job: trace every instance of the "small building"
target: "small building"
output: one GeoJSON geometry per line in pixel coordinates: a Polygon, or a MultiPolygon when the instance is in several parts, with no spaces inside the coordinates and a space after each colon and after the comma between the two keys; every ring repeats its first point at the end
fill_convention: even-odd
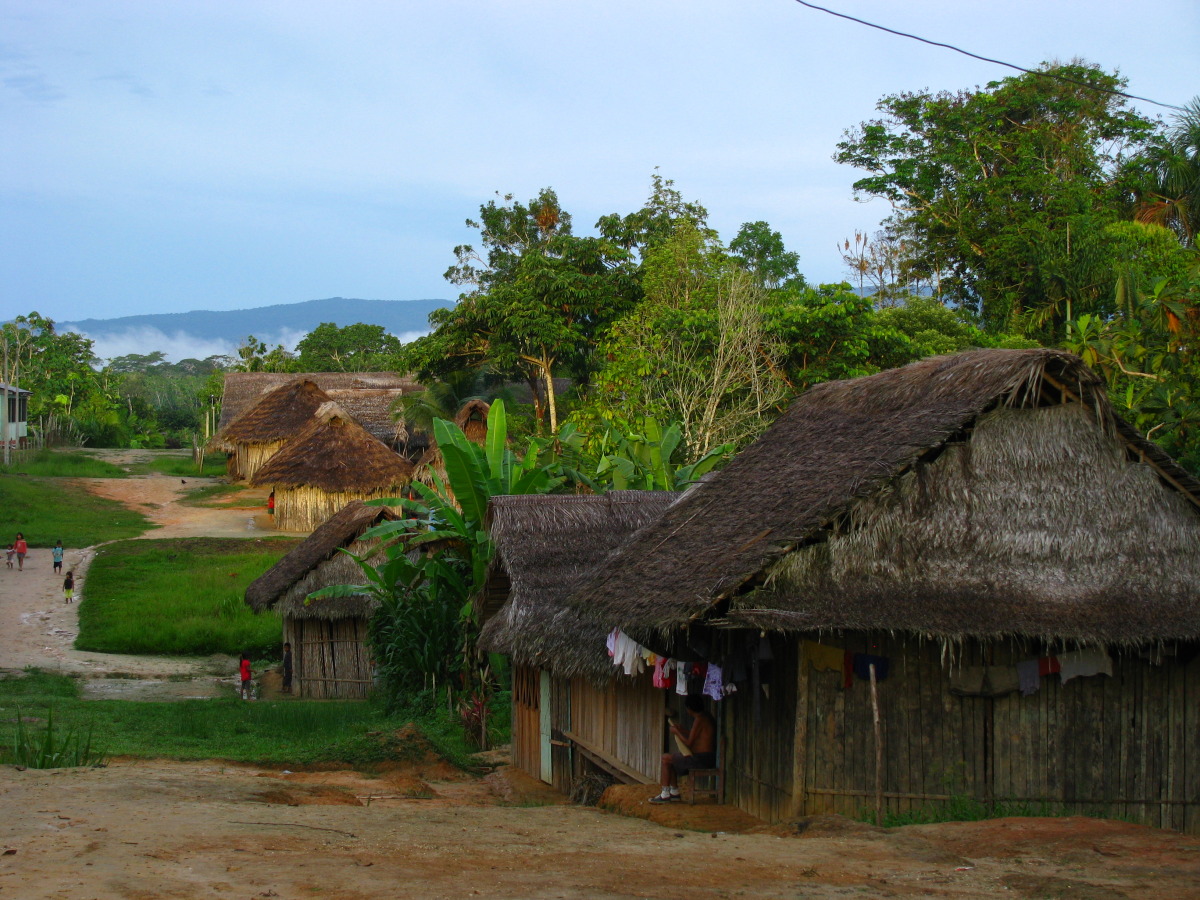
{"type": "Polygon", "coordinates": [[[363,583],[363,571],[342,549],[359,556],[369,553],[379,542],[362,540],[362,534],[379,523],[397,518],[389,508],[368,506],[356,499],[326,521],[246,589],[245,600],[257,613],[274,607],[283,621],[283,640],[293,645],[293,691],[304,698],[365,699],[372,685],[372,664],[367,642],[369,620],[377,608],[377,601],[369,595],[307,600],[309,593],[334,585],[363,583]]]}
{"type": "Polygon", "coordinates": [[[275,522],[277,528],[284,531],[312,531],[352,501],[401,496],[406,493],[413,476],[413,464],[371,435],[335,404],[330,402],[315,411],[306,427],[259,469],[250,480],[251,485],[268,487],[274,492],[275,522]]]}
{"type": "Polygon", "coordinates": [[[4,398],[3,419],[0,423],[0,441],[7,442],[10,449],[20,449],[26,446],[28,435],[28,402],[31,391],[0,382],[0,389],[4,398]]]}
{"type": "Polygon", "coordinates": [[[232,372],[225,375],[218,432],[224,429],[268,394],[296,380],[310,381],[322,390],[330,400],[336,402],[372,435],[393,449],[400,449],[405,443],[406,432],[396,421],[391,410],[398,397],[423,390],[422,386],[409,377],[386,372],[273,373],[265,372],[232,372]]]}
{"type": "Polygon", "coordinates": [[[512,762],[520,768],[566,792],[578,776],[592,766],[622,782],[655,782],[664,738],[664,696],[644,680],[621,678],[606,654],[606,626],[565,604],[567,596],[607,557],[640,528],[659,516],[679,493],[622,491],[592,496],[548,495],[494,497],[489,508],[489,529],[496,551],[481,604],[481,648],[509,656],[513,666],[512,762]]]}
{"type": "MultiPolygon", "coordinates": [[[[1149,824],[1200,833],[1200,483],[1113,412],[1102,380],[1070,353],[1040,350],[979,350],[923,361],[878,375],[816,386],[801,396],[758,441],[638,532],[573,594],[569,608],[626,631],[661,654],[695,653],[720,666],[739,689],[716,706],[727,801],[770,822],[816,813],[905,812],[966,797],[985,803],[1125,817],[1149,824]]],[[[558,646],[547,639],[538,650],[552,658],[558,646]]]]}
{"type": "Polygon", "coordinates": [[[317,410],[330,402],[330,398],[314,381],[300,377],[284,383],[263,396],[219,431],[210,441],[210,447],[229,454],[227,470],[231,478],[251,481],[262,467],[291,440],[311,423],[317,410]]]}

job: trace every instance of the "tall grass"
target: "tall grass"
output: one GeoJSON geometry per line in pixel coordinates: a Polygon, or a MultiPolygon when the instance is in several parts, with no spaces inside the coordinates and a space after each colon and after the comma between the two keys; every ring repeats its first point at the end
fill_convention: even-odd
{"type": "Polygon", "coordinates": [[[154,526],[147,518],[118,502],[99,497],[55,479],[0,476],[0,540],[9,541],[17,531],[23,532],[30,546],[35,561],[40,548],[44,548],[47,569],[49,565],[49,548],[59,539],[69,548],[88,546],[107,540],[127,538],[142,534],[154,526]]]}
{"type": "Polygon", "coordinates": [[[44,728],[30,728],[20,706],[16,709],[16,724],[14,740],[11,746],[0,747],[0,760],[14,765],[37,769],[95,766],[104,765],[107,756],[93,744],[93,726],[89,725],[85,733],[74,726],[67,727],[65,734],[58,734],[54,724],[54,707],[48,709],[44,728]]]}
{"type": "Polygon", "coordinates": [[[15,474],[38,477],[74,477],[119,478],[128,477],[128,472],[123,468],[98,459],[78,450],[63,450],[43,449],[7,466],[0,465],[0,474],[15,474]]]}
{"type": "Polygon", "coordinates": [[[100,548],[84,583],[76,648],[101,652],[176,655],[236,654],[245,651],[255,658],[277,658],[283,633],[279,617],[272,612],[255,615],[243,601],[246,586],[281,558],[297,542],[284,539],[192,539],[124,541],[100,548]]]}

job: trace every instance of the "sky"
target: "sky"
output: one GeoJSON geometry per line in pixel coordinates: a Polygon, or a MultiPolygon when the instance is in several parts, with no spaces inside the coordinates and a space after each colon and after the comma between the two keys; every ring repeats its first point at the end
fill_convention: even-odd
{"type": "MultiPolygon", "coordinates": [[[[386,2],[287,0],[0,0],[0,319],[35,310],[56,320],[255,307],[336,296],[392,300],[455,297],[459,289],[442,279],[456,245],[475,240],[465,221],[498,191],[527,200],[549,185],[585,235],[601,215],[640,208],[656,168],[687,197],[702,202],[726,241],[747,221],[767,220],[782,236],[811,282],[839,281],[847,276],[836,246],[859,229],[873,232],[889,211],[883,202],[855,203],[851,187],[857,172],[830,159],[844,131],[871,117],[879,97],[904,90],[972,88],[1015,72],[868,28],[783,0],[608,0],[602,4],[556,0],[390,0],[386,2]]],[[[1002,3],[956,0],[826,0],[823,6],[1021,65],[1080,57],[1126,75],[1130,92],[1180,106],[1200,92],[1200,4],[1193,0],[1008,0],[1002,3]]],[[[1140,111],[1167,117],[1170,111],[1138,103],[1140,111]]]]}

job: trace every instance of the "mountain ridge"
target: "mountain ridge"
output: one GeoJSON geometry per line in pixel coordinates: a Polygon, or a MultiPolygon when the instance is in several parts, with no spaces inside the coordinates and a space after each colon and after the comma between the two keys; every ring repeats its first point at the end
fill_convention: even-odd
{"type": "Polygon", "coordinates": [[[358,323],[383,326],[388,332],[398,335],[429,332],[428,316],[434,309],[452,306],[453,300],[425,299],[397,301],[336,297],[235,310],[192,310],[187,312],[155,313],[105,319],[91,318],[57,323],[60,329],[77,331],[94,338],[152,329],[165,334],[182,334],[205,340],[240,340],[250,335],[263,336],[293,332],[308,333],[324,322],[333,322],[340,327],[358,323]]]}

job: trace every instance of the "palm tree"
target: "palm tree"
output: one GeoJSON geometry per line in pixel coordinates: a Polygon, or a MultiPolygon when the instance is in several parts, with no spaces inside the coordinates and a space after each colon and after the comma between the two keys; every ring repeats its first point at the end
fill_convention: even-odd
{"type": "Polygon", "coordinates": [[[1169,227],[1179,235],[1182,245],[1193,247],[1200,227],[1200,97],[1195,97],[1176,117],[1164,141],[1148,151],[1145,158],[1152,183],[1140,201],[1136,216],[1138,221],[1149,222],[1169,227]]]}

